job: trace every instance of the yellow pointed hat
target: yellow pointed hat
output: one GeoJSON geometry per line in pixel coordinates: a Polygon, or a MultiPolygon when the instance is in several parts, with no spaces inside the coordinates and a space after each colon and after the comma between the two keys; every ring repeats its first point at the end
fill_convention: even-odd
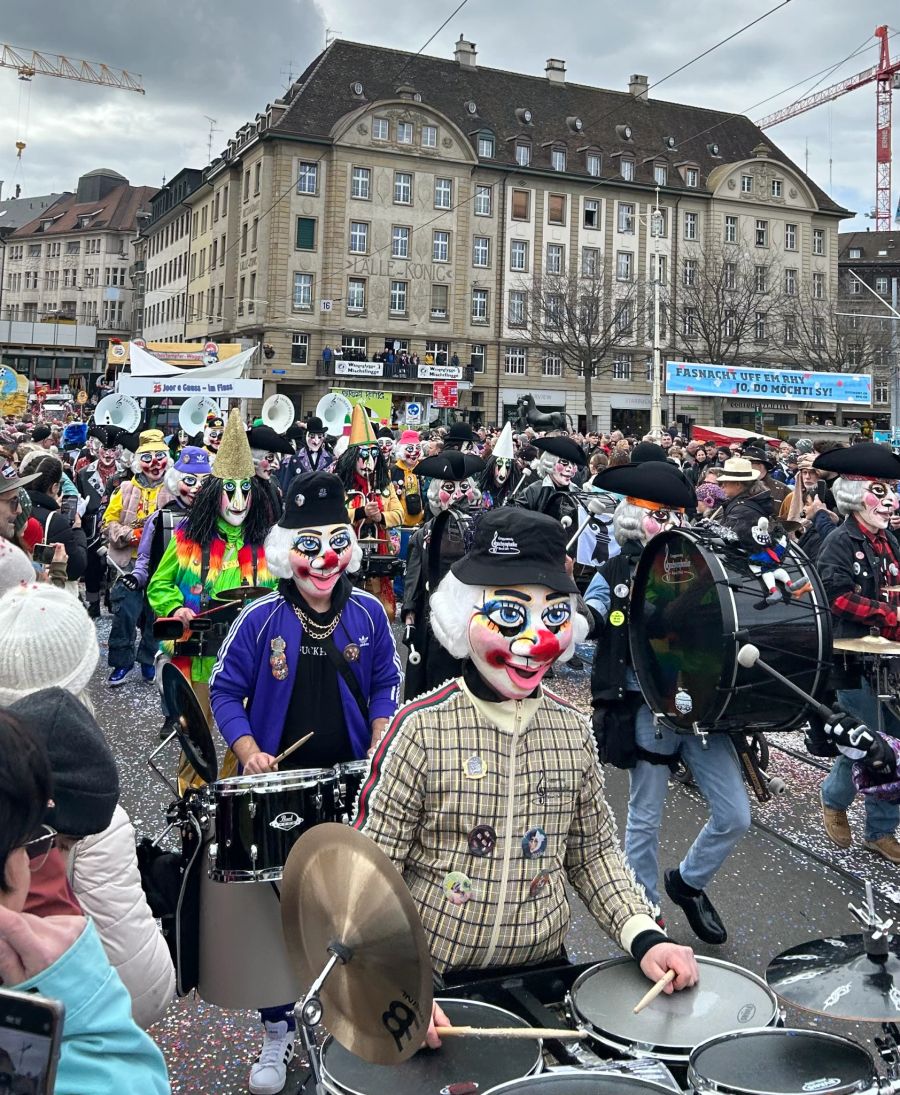
{"type": "Polygon", "coordinates": [[[219,448],[212,465],[212,475],[221,480],[241,480],[253,478],[254,466],[246,431],[241,418],[240,411],[236,408],[232,408],[227,421],[219,448]]]}
{"type": "Polygon", "coordinates": [[[349,445],[355,445],[375,443],[376,440],[372,425],[362,404],[357,403],[353,407],[349,439],[349,445]]]}

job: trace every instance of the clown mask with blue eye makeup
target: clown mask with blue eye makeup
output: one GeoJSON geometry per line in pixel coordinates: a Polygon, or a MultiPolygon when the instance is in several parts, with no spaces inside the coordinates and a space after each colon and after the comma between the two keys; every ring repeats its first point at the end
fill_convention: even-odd
{"type": "Polygon", "coordinates": [[[500,695],[508,699],[523,699],[534,691],[554,662],[568,650],[574,640],[572,599],[568,593],[560,593],[539,585],[522,585],[509,588],[488,588],[481,590],[468,626],[468,646],[471,658],[482,678],[500,695]]]}
{"type": "Polygon", "coordinates": [[[309,603],[330,595],[341,576],[351,563],[355,539],[351,528],[346,525],[303,528],[296,530],[289,554],[289,562],[295,583],[299,591],[309,603]]]}
{"type": "Polygon", "coordinates": [[[250,502],[251,483],[249,479],[236,480],[232,479],[224,479],[222,483],[221,516],[229,524],[233,526],[240,526],[244,521],[249,510],[250,502]]]}

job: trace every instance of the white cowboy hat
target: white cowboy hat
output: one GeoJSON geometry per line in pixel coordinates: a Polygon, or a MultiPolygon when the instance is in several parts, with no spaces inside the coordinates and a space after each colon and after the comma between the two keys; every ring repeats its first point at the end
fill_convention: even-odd
{"type": "Polygon", "coordinates": [[[734,457],[727,459],[718,475],[718,482],[752,482],[758,480],[763,473],[754,469],[750,461],[743,457],[734,457]]]}

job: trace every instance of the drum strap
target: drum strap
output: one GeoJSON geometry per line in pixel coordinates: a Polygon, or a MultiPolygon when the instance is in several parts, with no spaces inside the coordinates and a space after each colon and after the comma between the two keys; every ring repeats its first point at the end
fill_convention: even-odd
{"type": "Polygon", "coordinates": [[[344,656],[338,649],[332,636],[328,636],[320,642],[332,664],[344,682],[354,699],[362,715],[365,726],[369,727],[369,708],[358,680],[344,656]]]}
{"type": "Polygon", "coordinates": [[[205,611],[209,605],[210,598],[206,590],[206,579],[209,571],[210,557],[210,543],[202,544],[201,555],[201,567],[199,580],[199,584],[201,588],[200,603],[200,612],[205,611]]]}

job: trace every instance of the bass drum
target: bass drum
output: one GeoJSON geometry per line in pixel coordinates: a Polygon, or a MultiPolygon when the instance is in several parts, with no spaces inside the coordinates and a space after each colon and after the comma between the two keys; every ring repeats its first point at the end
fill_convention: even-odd
{"type": "Polygon", "coordinates": [[[649,707],[668,726],[678,732],[778,730],[794,729],[805,717],[807,705],[757,666],[747,669],[738,664],[738,650],[747,642],[759,648],[762,659],[816,699],[822,697],[829,674],[832,645],[830,608],[818,572],[794,544],[781,562],[797,591],[770,605],[761,578],[752,573],[746,554],[734,544],[702,529],[672,529],[653,538],[646,546],[635,570],[629,623],[632,658],[639,685],[649,707]]]}

